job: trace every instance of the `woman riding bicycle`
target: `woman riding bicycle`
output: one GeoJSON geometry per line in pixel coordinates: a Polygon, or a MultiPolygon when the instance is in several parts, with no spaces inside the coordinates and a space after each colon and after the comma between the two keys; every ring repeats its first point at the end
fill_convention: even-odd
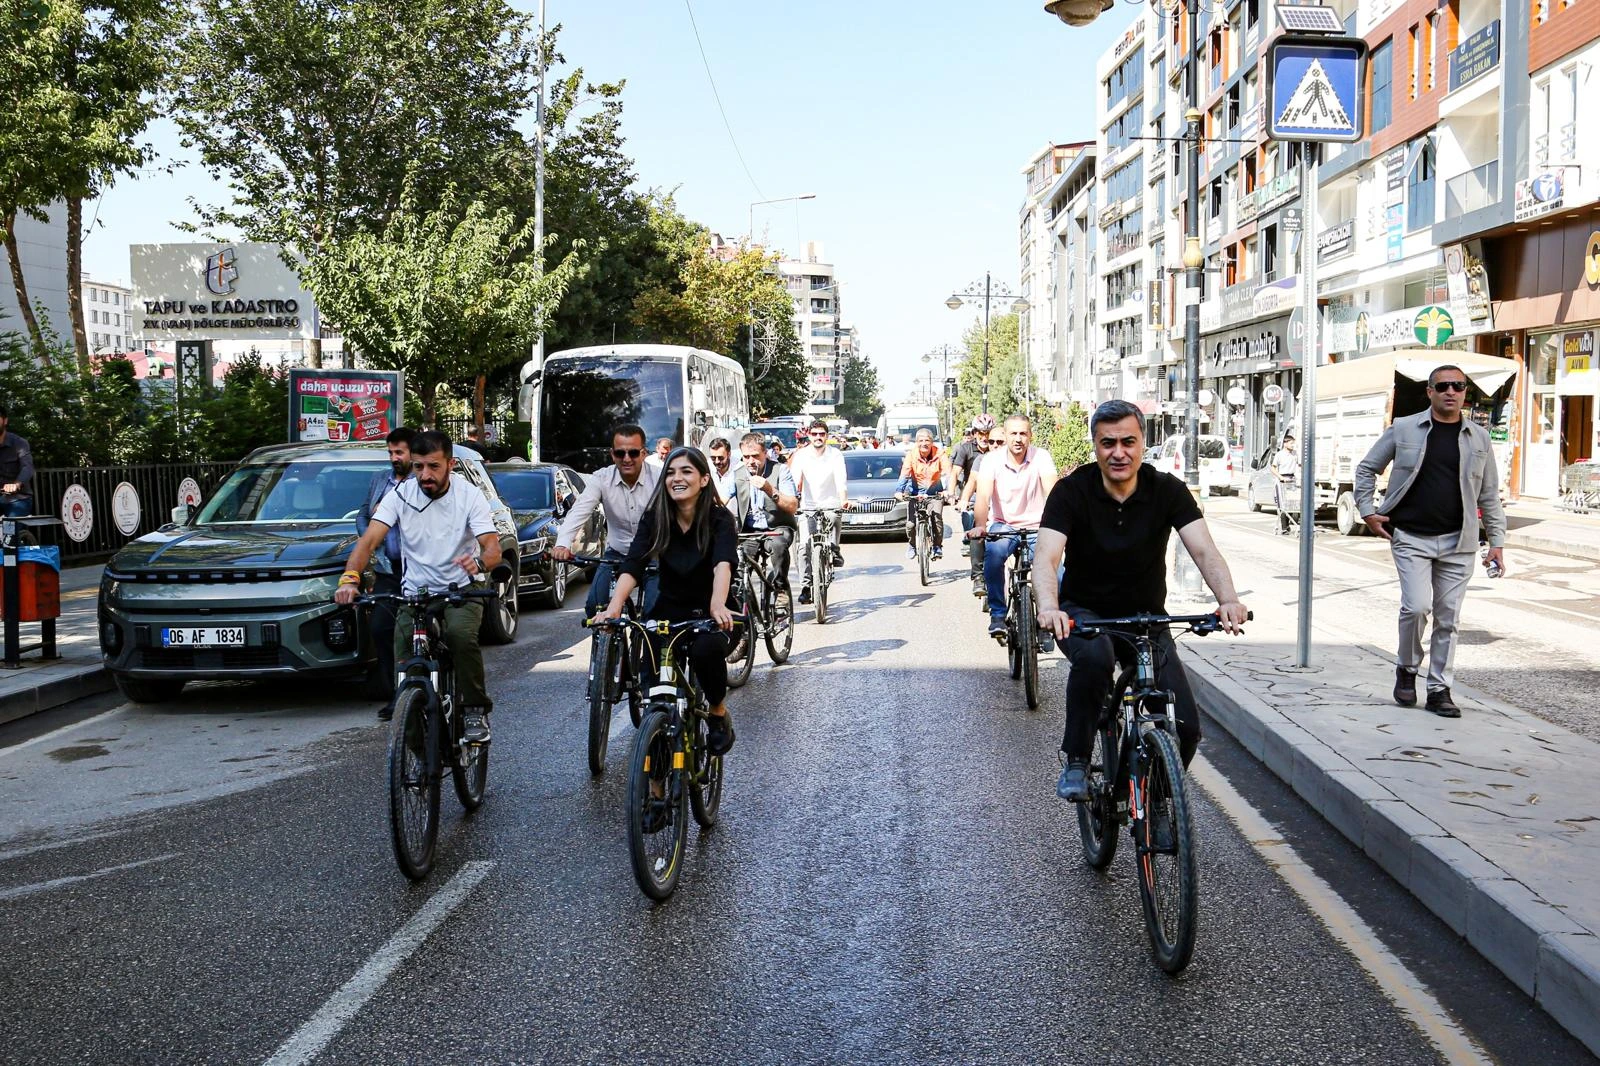
{"type": "Polygon", "coordinates": [[[659,562],[659,587],[652,615],[659,620],[678,622],[710,617],[721,631],[696,635],[688,649],[688,659],[710,706],[707,743],[712,755],[723,755],[734,745],[734,728],[726,707],[728,635],[737,621],[729,595],[737,560],[737,538],[733,516],[716,492],[707,460],[698,450],[679,447],[668,454],[657,486],[623,563],[612,598],[596,620],[619,619],[626,599],[643,579],[651,560],[659,562]]]}

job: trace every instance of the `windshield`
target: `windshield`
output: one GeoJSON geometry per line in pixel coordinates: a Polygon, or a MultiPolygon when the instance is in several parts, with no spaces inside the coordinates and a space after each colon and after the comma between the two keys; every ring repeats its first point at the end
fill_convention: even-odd
{"type": "Polygon", "coordinates": [[[523,511],[548,510],[553,509],[554,489],[554,479],[552,471],[535,469],[525,470],[497,470],[492,471],[492,478],[501,497],[512,510],[523,511]]]}
{"type": "Polygon", "coordinates": [[[845,452],[844,457],[847,481],[884,481],[895,482],[899,480],[902,463],[902,454],[897,452],[884,452],[880,451],[864,452],[845,452]]]}
{"type": "Polygon", "coordinates": [[[564,464],[589,473],[610,464],[608,432],[617,424],[630,423],[644,427],[647,449],[660,437],[684,441],[683,365],[680,359],[595,356],[554,360],[546,365],[541,391],[539,457],[545,461],[564,464]]]}
{"type": "Polygon", "coordinates": [[[1226,458],[1226,445],[1222,438],[1200,436],[1199,458],[1213,460],[1226,458]]]}
{"type": "Polygon", "coordinates": [[[243,466],[235,470],[204,506],[197,520],[197,524],[246,523],[324,522],[354,518],[361,508],[374,475],[390,469],[380,452],[368,460],[308,461],[243,466]]]}
{"type": "Polygon", "coordinates": [[[769,438],[776,438],[785,450],[794,450],[796,444],[799,427],[791,425],[780,425],[759,424],[751,426],[751,430],[769,438]]]}

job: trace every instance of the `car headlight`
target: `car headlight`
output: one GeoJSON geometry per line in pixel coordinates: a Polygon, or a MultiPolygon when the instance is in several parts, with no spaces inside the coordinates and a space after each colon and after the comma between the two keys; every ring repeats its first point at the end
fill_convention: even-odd
{"type": "Polygon", "coordinates": [[[548,551],[553,547],[555,539],[552,535],[545,533],[533,537],[524,543],[524,550],[527,555],[540,555],[548,551]]]}

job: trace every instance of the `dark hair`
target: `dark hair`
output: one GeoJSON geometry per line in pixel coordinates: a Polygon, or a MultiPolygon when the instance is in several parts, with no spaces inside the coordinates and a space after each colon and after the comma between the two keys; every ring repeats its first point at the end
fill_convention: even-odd
{"type": "Polygon", "coordinates": [[[1121,421],[1131,417],[1139,420],[1141,431],[1143,431],[1143,414],[1137,406],[1125,400],[1114,399],[1106,401],[1097,406],[1090,417],[1089,424],[1090,437],[1093,439],[1100,424],[1121,421]]]}
{"type": "Polygon", "coordinates": [[[403,443],[410,449],[414,444],[417,431],[405,426],[398,426],[390,431],[386,436],[385,441],[386,445],[393,445],[403,443]]]}
{"type": "Polygon", "coordinates": [[[1459,366],[1452,364],[1447,364],[1434,368],[1430,373],[1427,380],[1427,385],[1431,388],[1435,385],[1437,375],[1442,372],[1449,371],[1454,371],[1462,375],[1463,379],[1467,377],[1464,371],[1459,366]]]}
{"type": "Polygon", "coordinates": [[[661,474],[649,504],[649,511],[655,523],[654,537],[649,550],[650,555],[659,557],[668,547],[676,517],[676,507],[666,490],[667,469],[680,458],[689,460],[699,474],[709,479],[696,498],[695,513],[691,522],[691,532],[695,537],[697,549],[703,554],[709,551],[711,538],[712,508],[726,506],[717,489],[716,482],[706,457],[697,449],[677,446],[664,460],[661,474]]]}
{"type": "Polygon", "coordinates": [[[732,449],[730,442],[724,437],[718,436],[712,438],[706,445],[706,451],[713,450],[720,448],[731,451],[732,449]]]}
{"type": "Polygon", "coordinates": [[[806,426],[807,430],[808,430],[820,427],[827,431],[828,429],[827,423],[821,418],[815,419],[806,426]]]}
{"type": "Polygon", "coordinates": [[[422,456],[442,453],[445,459],[449,460],[453,455],[453,449],[451,439],[444,433],[437,430],[421,430],[414,435],[411,445],[413,455],[422,456]]]}
{"type": "Polygon", "coordinates": [[[740,438],[741,449],[743,444],[748,443],[753,443],[758,445],[765,451],[767,439],[761,433],[754,431],[749,431],[740,438]]]}
{"type": "Polygon", "coordinates": [[[617,437],[632,438],[637,436],[642,446],[646,438],[645,430],[640,425],[628,423],[621,423],[614,426],[611,431],[609,440],[614,443],[617,437]]]}

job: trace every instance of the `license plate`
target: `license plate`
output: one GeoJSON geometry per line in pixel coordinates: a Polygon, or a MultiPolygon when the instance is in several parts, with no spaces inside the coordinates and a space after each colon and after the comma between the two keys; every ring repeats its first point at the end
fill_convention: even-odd
{"type": "Polygon", "coordinates": [[[225,627],[184,627],[162,628],[161,637],[163,647],[242,647],[246,645],[245,626],[229,626],[225,627]]]}

